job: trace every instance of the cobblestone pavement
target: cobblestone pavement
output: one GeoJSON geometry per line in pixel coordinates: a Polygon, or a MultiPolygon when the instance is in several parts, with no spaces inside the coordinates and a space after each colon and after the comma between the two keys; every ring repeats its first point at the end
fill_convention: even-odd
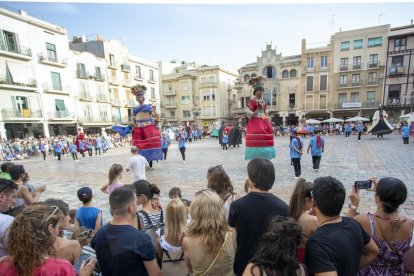
{"type": "MultiPolygon", "coordinates": [[[[319,176],[333,176],[342,181],[349,192],[352,183],[356,180],[365,180],[372,176],[380,177],[391,176],[401,179],[408,186],[408,199],[401,209],[402,213],[414,219],[414,142],[404,147],[401,137],[397,135],[387,135],[382,139],[378,140],[373,136],[363,136],[361,142],[357,142],[357,135],[347,138],[340,136],[325,136],[325,152],[322,158],[320,171],[316,174],[312,169],[311,155],[304,154],[302,158],[302,174],[308,181],[312,181],[319,176]]],[[[191,143],[187,143],[186,157],[187,161],[184,165],[175,140],[170,147],[166,161],[154,163],[154,168],[146,172],[149,181],[157,184],[162,192],[162,197],[168,197],[169,188],[176,186],[180,187],[183,193],[183,198],[191,199],[196,191],[206,187],[206,172],[209,167],[219,164],[223,165],[235,187],[236,191],[242,193],[247,175],[246,169],[248,161],[244,161],[244,145],[224,152],[220,148],[216,139],[205,139],[191,143]]],[[[75,163],[71,158],[65,158],[61,163],[50,156],[45,162],[40,157],[22,161],[30,175],[34,185],[47,184],[47,191],[42,195],[41,200],[51,197],[63,199],[73,208],[81,205],[76,195],[77,189],[83,186],[90,186],[94,192],[94,204],[103,209],[105,221],[109,219],[108,195],[100,192],[99,187],[107,181],[108,170],[113,163],[120,163],[125,167],[130,154],[128,147],[110,149],[106,156],[96,157],[87,157],[75,163]]],[[[276,171],[276,181],[271,191],[288,203],[295,182],[292,178],[294,171],[289,158],[289,137],[275,137],[277,157],[273,161],[276,171]]],[[[360,207],[362,212],[375,209],[374,193],[363,191],[360,207]]],[[[123,180],[124,184],[129,183],[131,179],[131,173],[124,173],[123,180]]],[[[310,138],[304,138],[306,149],[310,138]]]]}

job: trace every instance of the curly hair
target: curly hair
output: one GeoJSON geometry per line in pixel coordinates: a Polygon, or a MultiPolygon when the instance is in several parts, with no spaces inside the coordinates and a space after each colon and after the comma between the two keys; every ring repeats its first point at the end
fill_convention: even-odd
{"type": "Polygon", "coordinates": [[[215,192],[208,190],[203,190],[196,195],[191,204],[190,210],[191,220],[188,226],[187,235],[190,237],[200,237],[205,247],[207,253],[214,256],[217,253],[224,241],[226,233],[229,229],[224,213],[224,207],[222,199],[215,192]]]}
{"type": "Polygon", "coordinates": [[[14,220],[9,230],[8,241],[6,248],[7,250],[13,258],[13,263],[16,268],[19,275],[28,276],[32,274],[34,268],[41,265],[45,255],[54,255],[55,251],[53,245],[55,241],[47,226],[52,225],[55,229],[63,219],[62,212],[55,206],[49,206],[45,204],[36,204],[28,206],[23,212],[22,215],[17,216],[14,220]]]}
{"type": "Polygon", "coordinates": [[[294,189],[289,203],[288,216],[298,221],[304,210],[305,205],[306,201],[306,198],[311,198],[310,191],[314,190],[313,189],[313,183],[309,182],[308,182],[303,178],[299,178],[294,189]]]}
{"type": "Polygon", "coordinates": [[[301,226],[291,218],[276,216],[270,220],[268,231],[262,235],[256,253],[250,261],[253,265],[251,268],[252,275],[255,267],[259,268],[261,276],[264,272],[269,276],[285,276],[296,275],[296,271],[299,267],[299,266],[295,259],[296,250],[301,241],[301,226]]]}
{"type": "Polygon", "coordinates": [[[220,196],[222,200],[225,200],[226,196],[233,193],[233,186],[228,175],[224,169],[221,165],[220,165],[209,168],[207,174],[208,183],[207,187],[216,191],[219,196],[220,196]]]}

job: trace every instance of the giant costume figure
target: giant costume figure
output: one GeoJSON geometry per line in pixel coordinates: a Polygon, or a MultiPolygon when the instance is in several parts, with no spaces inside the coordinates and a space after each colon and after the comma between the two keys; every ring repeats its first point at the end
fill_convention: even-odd
{"type": "Polygon", "coordinates": [[[144,103],[144,93],[146,90],[145,86],[137,85],[131,88],[131,92],[135,95],[139,105],[133,108],[133,118],[132,125],[126,127],[118,126],[113,126],[111,129],[125,136],[132,131],[132,145],[138,147],[140,155],[144,156],[148,162],[155,160],[162,160],[163,156],[161,148],[160,133],[155,124],[154,120],[151,116],[156,114],[153,110],[152,106],[144,103]]]}
{"type": "Polygon", "coordinates": [[[374,135],[378,135],[382,136],[384,134],[388,134],[393,132],[393,128],[386,118],[388,118],[388,114],[382,109],[381,105],[378,110],[374,113],[372,126],[368,129],[368,132],[374,135]]]}
{"type": "Polygon", "coordinates": [[[247,126],[246,133],[246,140],[245,159],[250,160],[254,158],[261,158],[270,159],[275,158],[276,155],[274,145],[274,137],[273,128],[266,113],[266,103],[263,97],[264,87],[262,81],[262,77],[252,77],[248,84],[253,85],[253,92],[254,96],[250,99],[248,106],[252,113],[250,116],[247,126]]]}

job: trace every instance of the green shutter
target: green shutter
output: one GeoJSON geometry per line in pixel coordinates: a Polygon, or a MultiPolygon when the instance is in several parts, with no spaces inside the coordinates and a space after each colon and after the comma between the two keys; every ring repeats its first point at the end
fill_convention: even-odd
{"type": "Polygon", "coordinates": [[[55,45],[50,43],[46,43],[46,49],[52,51],[56,51],[56,49],[55,45]]]}

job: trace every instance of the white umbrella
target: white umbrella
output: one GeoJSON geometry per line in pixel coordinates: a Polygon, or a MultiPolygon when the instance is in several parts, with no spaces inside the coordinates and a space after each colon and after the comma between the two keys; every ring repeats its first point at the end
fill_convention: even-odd
{"type": "Polygon", "coordinates": [[[322,123],[336,123],[343,122],[344,120],[336,118],[331,118],[327,119],[321,122],[322,123]]]}
{"type": "Polygon", "coordinates": [[[321,121],[314,119],[307,119],[306,122],[308,124],[320,124],[321,122],[321,121]]]}
{"type": "Polygon", "coordinates": [[[404,115],[403,115],[398,118],[410,118],[410,116],[414,113],[409,113],[404,115]]]}
{"type": "Polygon", "coordinates": [[[353,122],[366,121],[370,121],[369,119],[364,117],[357,116],[355,117],[350,118],[346,120],[344,121],[346,122],[353,122]]]}

